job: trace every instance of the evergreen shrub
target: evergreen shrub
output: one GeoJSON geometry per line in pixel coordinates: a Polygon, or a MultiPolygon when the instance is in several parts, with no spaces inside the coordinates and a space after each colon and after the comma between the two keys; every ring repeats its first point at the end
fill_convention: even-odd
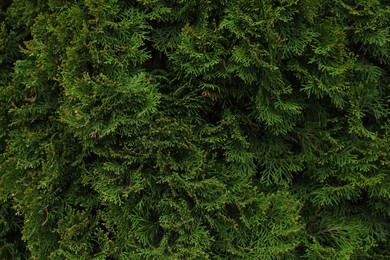
{"type": "Polygon", "coordinates": [[[0,7],[0,259],[367,259],[390,258],[390,14],[390,2],[386,0],[175,0],[35,0],[2,0],[0,7]]]}

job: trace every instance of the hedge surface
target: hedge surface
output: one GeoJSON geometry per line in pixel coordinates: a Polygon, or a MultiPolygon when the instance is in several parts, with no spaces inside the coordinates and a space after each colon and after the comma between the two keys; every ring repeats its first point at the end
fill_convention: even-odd
{"type": "Polygon", "coordinates": [[[390,259],[390,2],[386,0],[143,0],[131,1],[109,0],[3,0],[0,4],[0,259],[368,259],[390,259]]]}

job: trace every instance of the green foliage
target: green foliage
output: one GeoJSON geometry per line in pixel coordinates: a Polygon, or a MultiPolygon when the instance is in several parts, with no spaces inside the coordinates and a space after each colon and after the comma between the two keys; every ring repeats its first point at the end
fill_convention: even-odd
{"type": "Polygon", "coordinates": [[[0,2],[0,154],[0,258],[11,259],[384,259],[389,257],[390,237],[390,76],[390,10],[386,0],[347,0],[343,1],[295,0],[172,1],[64,0],[33,1],[16,0],[0,2]]]}

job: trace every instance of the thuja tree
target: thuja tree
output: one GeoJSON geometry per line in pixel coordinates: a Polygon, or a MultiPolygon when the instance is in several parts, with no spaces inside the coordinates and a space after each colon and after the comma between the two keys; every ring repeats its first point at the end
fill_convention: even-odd
{"type": "Polygon", "coordinates": [[[2,2],[0,18],[0,154],[0,259],[198,259],[379,259],[390,257],[390,156],[389,133],[390,69],[390,6],[388,0],[235,0],[229,1],[187,0],[145,0],[131,1],[109,0],[16,0],[2,2]]]}

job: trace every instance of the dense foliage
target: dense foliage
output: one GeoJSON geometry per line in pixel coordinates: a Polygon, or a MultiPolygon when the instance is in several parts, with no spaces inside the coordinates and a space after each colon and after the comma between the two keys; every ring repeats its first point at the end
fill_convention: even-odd
{"type": "Polygon", "coordinates": [[[0,25],[0,259],[296,259],[381,259],[390,257],[390,19],[390,2],[386,0],[175,0],[143,0],[131,1],[109,0],[6,0],[1,2],[0,25]]]}

